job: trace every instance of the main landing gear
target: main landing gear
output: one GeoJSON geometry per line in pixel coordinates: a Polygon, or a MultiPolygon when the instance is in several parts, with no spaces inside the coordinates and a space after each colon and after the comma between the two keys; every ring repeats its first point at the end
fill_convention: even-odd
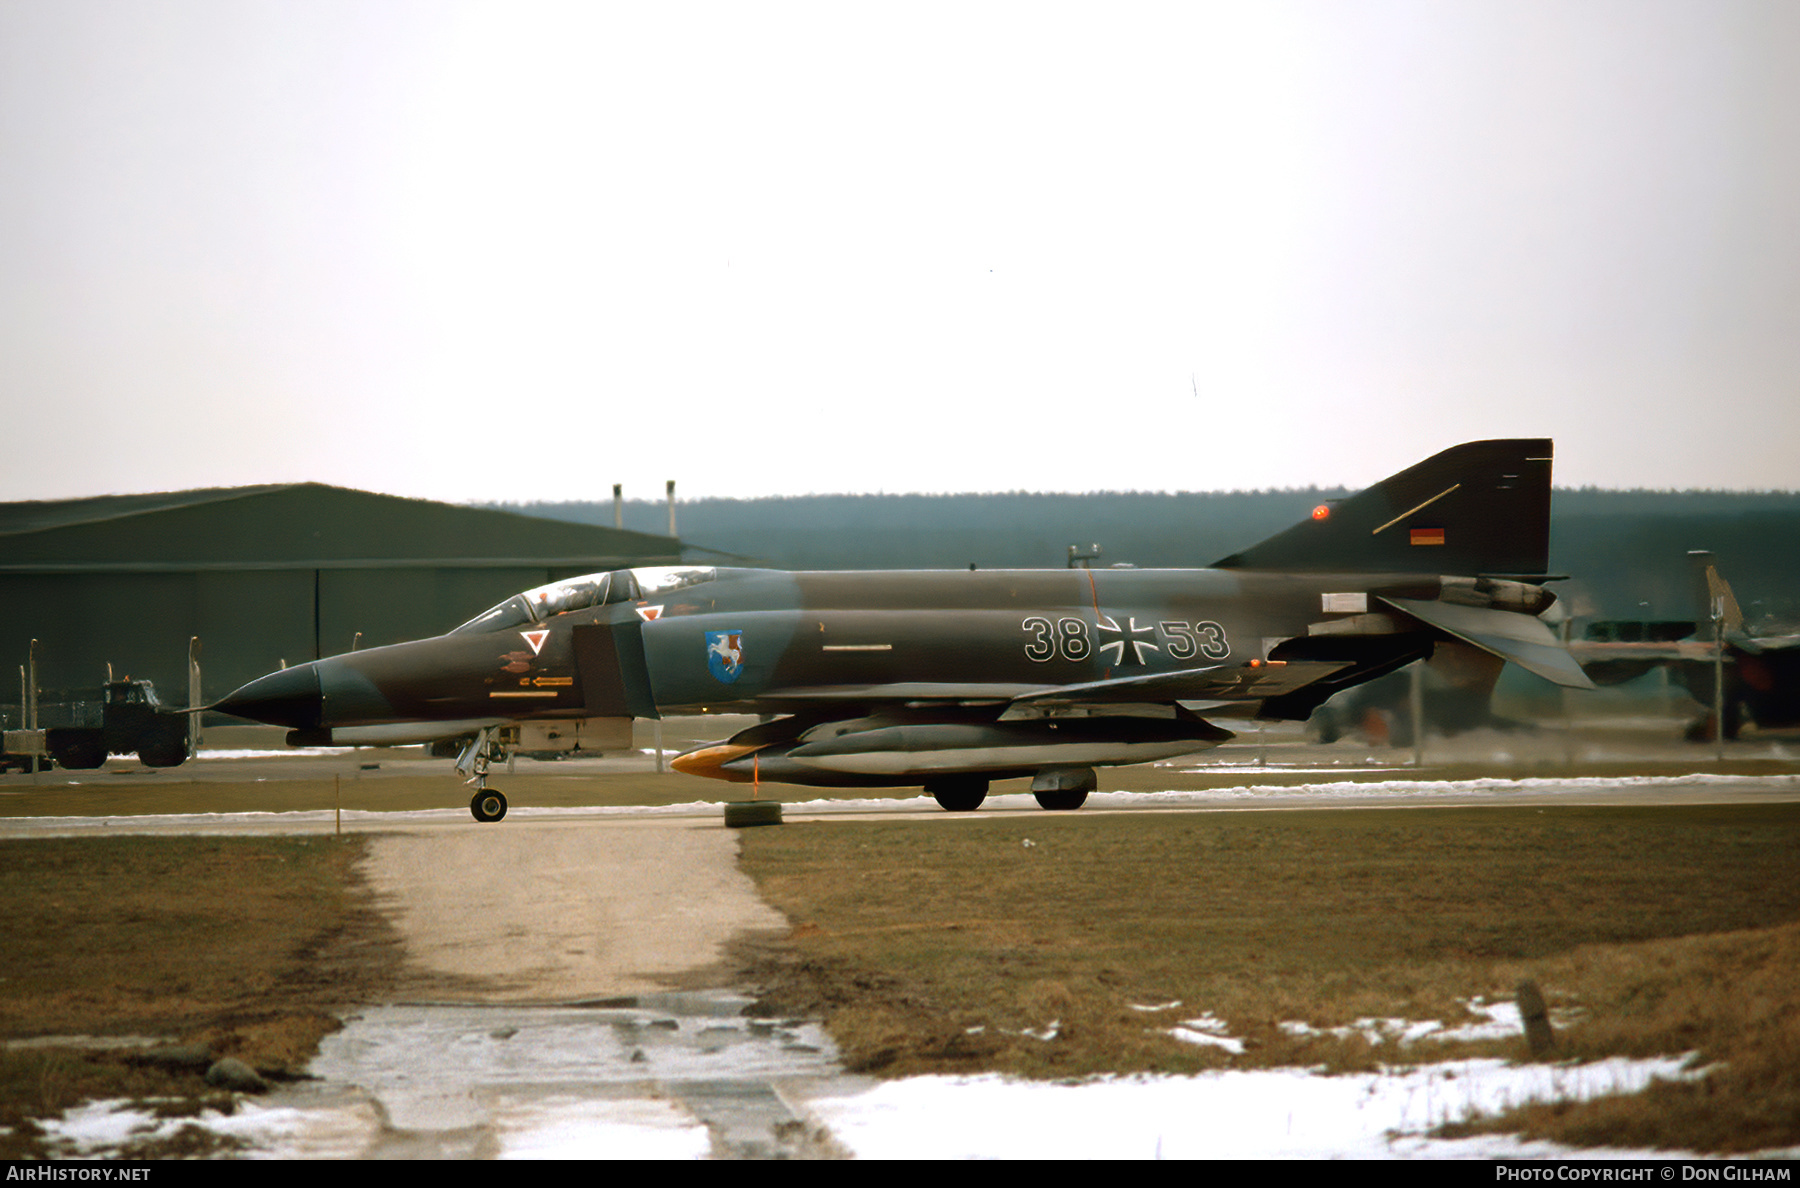
{"type": "Polygon", "coordinates": [[[1071,811],[1081,808],[1089,793],[1097,789],[1097,776],[1092,767],[1042,768],[1034,778],[1031,789],[1042,809],[1053,811],[1071,811]]]}
{"type": "MultiPolygon", "coordinates": [[[[1081,808],[1088,795],[1097,788],[1096,775],[1092,767],[1048,767],[1037,770],[1030,788],[1042,808],[1051,811],[1072,811],[1081,808]]],[[[991,782],[978,774],[966,773],[938,776],[924,781],[924,789],[948,812],[974,812],[985,800],[991,782]]]]}
{"type": "Polygon", "coordinates": [[[924,788],[948,812],[972,812],[977,810],[985,799],[989,786],[989,780],[976,775],[952,775],[939,777],[925,781],[924,788]]]}

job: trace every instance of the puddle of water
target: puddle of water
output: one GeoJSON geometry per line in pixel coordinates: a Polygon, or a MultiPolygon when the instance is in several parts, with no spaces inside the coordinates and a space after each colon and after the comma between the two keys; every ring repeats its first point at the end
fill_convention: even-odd
{"type": "Polygon", "coordinates": [[[663,994],[601,1005],[556,1007],[415,1005],[371,1007],[347,1019],[344,1029],[325,1040],[309,1071],[318,1080],[291,1088],[266,1107],[268,1154],[343,1154],[357,1132],[364,1136],[362,1157],[603,1157],[636,1158],[772,1157],[828,1153],[829,1141],[789,1109],[778,1090],[780,1081],[830,1079],[839,1075],[835,1049],[816,1023],[743,1017],[749,1000],[729,993],[663,994]]]}

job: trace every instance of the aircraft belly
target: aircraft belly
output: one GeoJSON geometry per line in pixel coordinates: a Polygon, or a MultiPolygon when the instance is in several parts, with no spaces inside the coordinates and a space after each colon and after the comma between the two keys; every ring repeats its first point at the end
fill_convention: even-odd
{"type": "Polygon", "coordinates": [[[920,775],[943,771],[1015,770],[1054,766],[1118,765],[1150,761],[1205,749],[1232,736],[1204,722],[1125,718],[1073,718],[1027,722],[917,722],[884,726],[874,719],[870,728],[845,730],[829,724],[803,734],[797,744],[779,749],[783,758],[803,769],[866,776],[920,775]]]}
{"type": "Polygon", "coordinates": [[[1103,766],[1135,764],[1196,752],[1217,744],[1203,740],[1194,739],[1169,742],[1080,742],[929,750],[885,751],[823,756],[802,756],[789,752],[786,758],[799,765],[821,771],[868,776],[921,776],[941,772],[957,772],[1064,766],[1103,766]]]}
{"type": "Polygon", "coordinates": [[[399,746],[433,742],[466,734],[473,734],[487,727],[501,725],[505,719],[486,718],[448,721],[410,722],[355,726],[340,726],[329,729],[330,744],[336,746],[399,746]]]}

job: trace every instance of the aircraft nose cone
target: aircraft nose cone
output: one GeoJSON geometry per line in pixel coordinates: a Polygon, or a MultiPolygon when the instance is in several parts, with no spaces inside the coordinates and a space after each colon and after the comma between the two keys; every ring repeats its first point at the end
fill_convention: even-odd
{"type": "Polygon", "coordinates": [[[318,672],[314,663],[308,662],[263,676],[239,688],[213,707],[217,711],[252,720],[303,730],[318,729],[321,722],[322,697],[318,672]]]}

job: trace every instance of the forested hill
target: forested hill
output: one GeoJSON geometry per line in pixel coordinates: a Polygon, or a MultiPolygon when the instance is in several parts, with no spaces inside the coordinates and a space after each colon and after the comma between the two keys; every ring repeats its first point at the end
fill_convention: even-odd
{"type": "MultiPolygon", "coordinates": [[[[1210,564],[1307,516],[1317,503],[1349,494],[1343,489],[1310,488],[1245,492],[901,495],[820,495],[739,500],[709,499],[677,502],[678,532],[696,560],[797,569],[965,568],[1062,567],[1070,544],[1101,546],[1099,565],[1127,563],[1143,567],[1196,567],[1210,564]]],[[[1800,493],[1620,491],[1585,489],[1557,490],[1553,500],[1552,569],[1577,579],[1556,587],[1588,613],[1617,618],[1684,618],[1693,616],[1687,551],[1702,548],[1714,551],[1752,621],[1765,613],[1800,620],[1800,493]]],[[[489,505],[525,514],[610,526],[614,511],[610,501],[489,505]]],[[[667,532],[667,508],[663,502],[627,501],[623,526],[642,532],[667,532]]]]}

